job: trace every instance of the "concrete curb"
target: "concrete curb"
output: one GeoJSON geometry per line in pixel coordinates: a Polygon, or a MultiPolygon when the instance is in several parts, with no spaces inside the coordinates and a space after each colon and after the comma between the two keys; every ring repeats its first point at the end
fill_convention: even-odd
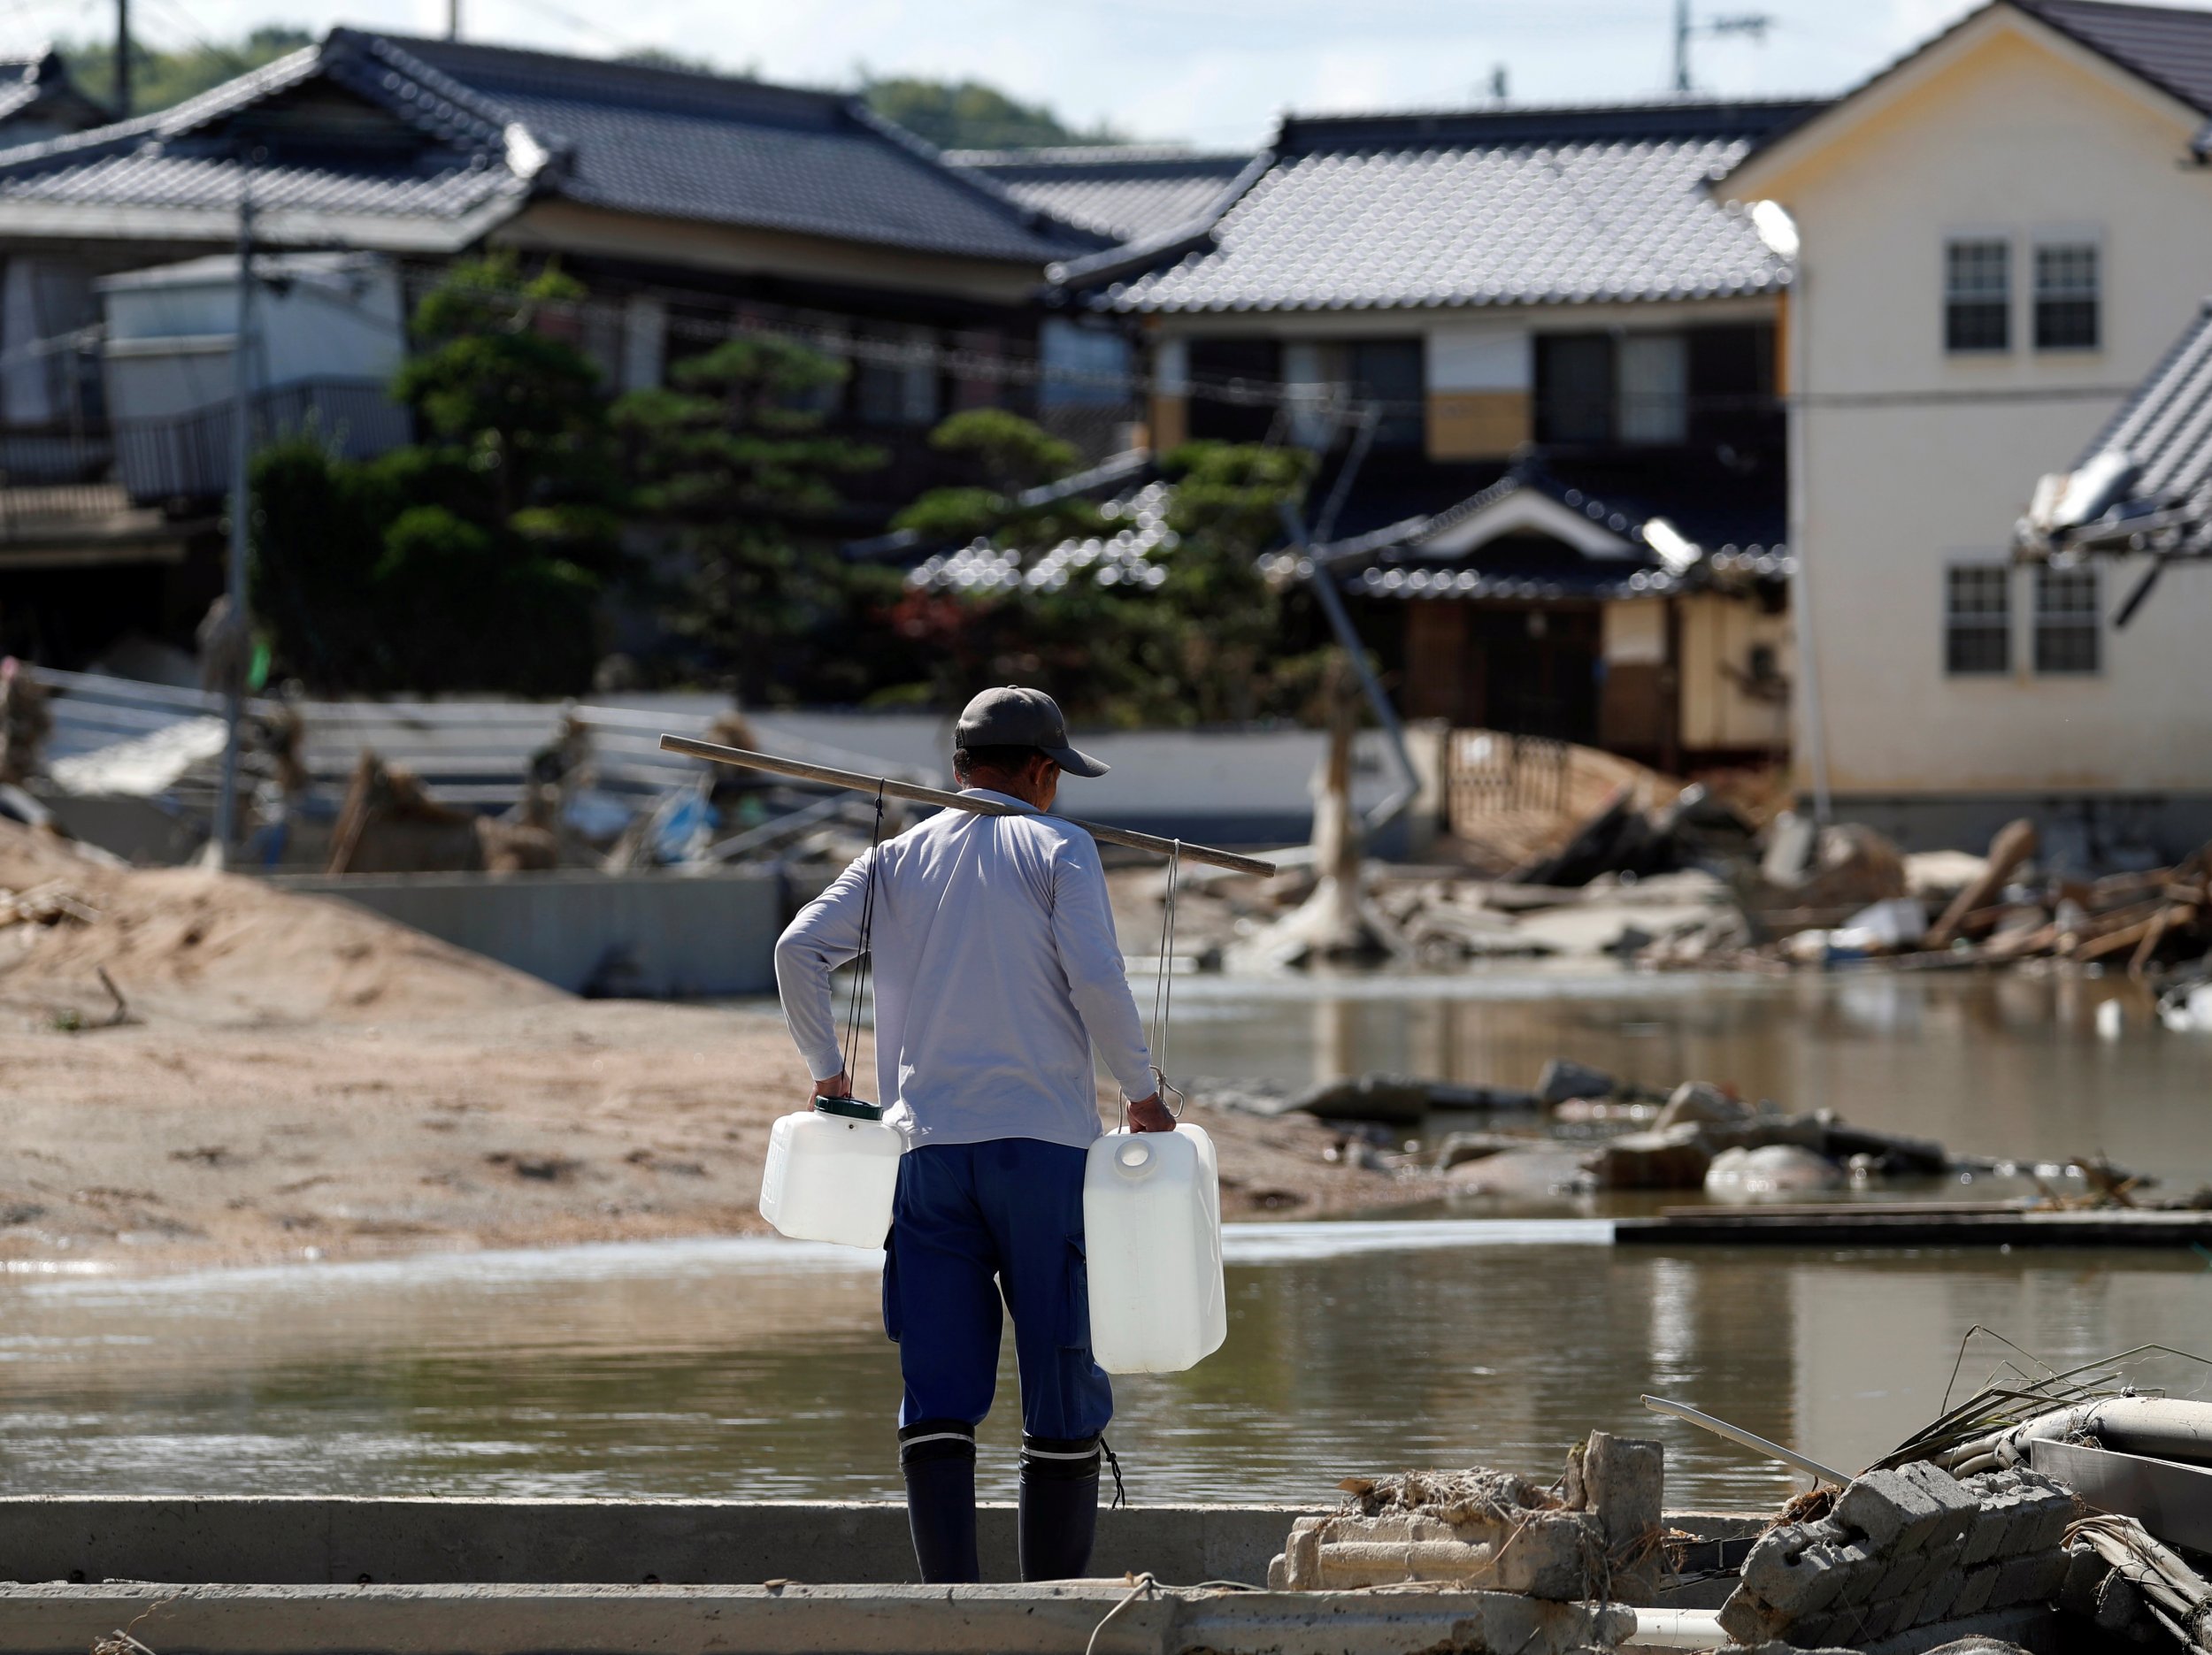
{"type": "Polygon", "coordinates": [[[120,1627],[154,1649],[216,1655],[519,1655],[531,1651],[620,1655],[680,1650],[733,1655],[805,1655],[829,1649],[854,1655],[1178,1655],[1200,1649],[1228,1655],[1392,1655],[1406,1650],[1551,1655],[1616,1644],[1633,1628],[1633,1613],[1479,1592],[1238,1593],[1165,1590],[1134,1598],[1125,1582],[1086,1582],[1051,1586],[903,1587],[491,1586],[171,1586],[135,1583],[0,1587],[0,1646],[17,1655],[77,1655],[120,1627]]]}
{"type": "MultiPolygon", "coordinates": [[[[0,1578],[32,1582],[141,1580],[237,1585],[656,1583],[756,1584],[774,1579],[886,1585],[912,1582],[915,1565],[903,1505],[883,1502],[281,1498],[27,1497],[0,1499],[0,1578]]],[[[1092,1567],[1103,1577],[1145,1571],[1174,1584],[1230,1580],[1259,1586],[1295,1520],[1313,1507],[1153,1506],[1102,1510],[1092,1567]]],[[[987,1579],[1017,1580],[1014,1507],[993,1504],[979,1509],[979,1539],[987,1579]]]]}
{"type": "MultiPolygon", "coordinates": [[[[685,1500],[112,1497],[0,1497],[0,1580],[40,1582],[142,1581],[248,1585],[395,1584],[753,1584],[779,1580],[899,1585],[915,1578],[904,1506],[883,1501],[806,1502],[685,1500]]],[[[1172,1585],[1227,1581],[1261,1585],[1297,1519],[1328,1514],[1323,1507],[1164,1504],[1101,1511],[1092,1568],[1108,1579],[1145,1571],[1172,1585]]],[[[987,1579],[1017,1579],[1014,1507],[988,1503],[979,1509],[979,1544],[987,1579]]],[[[1667,1514],[1669,1525],[1705,1539],[1741,1542],[1763,1529],[1763,1516],[1685,1512],[1667,1514]]],[[[1674,1606],[1717,1606],[1733,1579],[1686,1587],[1664,1598],[1674,1606]]],[[[1718,1553],[1696,1567],[1719,1567],[1718,1553]]]]}

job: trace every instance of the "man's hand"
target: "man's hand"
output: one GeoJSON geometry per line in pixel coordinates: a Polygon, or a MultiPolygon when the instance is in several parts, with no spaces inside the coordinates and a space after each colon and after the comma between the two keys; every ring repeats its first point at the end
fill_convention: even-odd
{"type": "Polygon", "coordinates": [[[818,1097],[847,1098],[851,1096],[851,1086],[849,1074],[841,1069],[837,1075],[827,1079],[815,1082],[809,1095],[809,1107],[813,1107],[813,1100],[818,1097]]]}
{"type": "Polygon", "coordinates": [[[1126,1112],[1131,1132],[1137,1133],[1173,1131],[1176,1124],[1175,1119],[1163,1104],[1159,1094],[1157,1091],[1149,1097],[1128,1102],[1126,1112]]]}

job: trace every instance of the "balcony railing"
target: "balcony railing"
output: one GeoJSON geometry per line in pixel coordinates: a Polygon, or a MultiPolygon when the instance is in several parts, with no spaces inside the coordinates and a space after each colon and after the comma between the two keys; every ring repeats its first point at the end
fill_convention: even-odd
{"type": "Polygon", "coordinates": [[[81,529],[90,524],[111,522],[128,510],[128,502],[121,488],[110,479],[113,448],[104,434],[56,431],[0,431],[0,545],[11,545],[81,529]]]}
{"type": "MultiPolygon", "coordinates": [[[[234,418],[229,403],[217,403],[185,415],[160,419],[117,419],[112,431],[115,476],[132,502],[142,504],[214,502],[230,489],[234,418]]],[[[379,381],[325,379],[301,381],[262,392],[255,400],[250,423],[251,442],[257,448],[286,436],[312,432],[342,457],[366,459],[411,441],[411,417],[379,381]]]]}

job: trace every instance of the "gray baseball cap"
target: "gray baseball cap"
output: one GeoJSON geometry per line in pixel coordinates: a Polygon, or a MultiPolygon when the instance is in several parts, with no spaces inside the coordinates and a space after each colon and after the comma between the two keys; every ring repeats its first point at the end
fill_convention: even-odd
{"type": "Polygon", "coordinates": [[[1055,760],[1064,772],[1090,778],[1106,774],[1110,767],[1069,745],[1064,716],[1053,698],[1037,690],[1008,686],[987,690],[975,696],[965,707],[956,726],[956,746],[963,749],[1002,746],[1035,747],[1055,760]]]}

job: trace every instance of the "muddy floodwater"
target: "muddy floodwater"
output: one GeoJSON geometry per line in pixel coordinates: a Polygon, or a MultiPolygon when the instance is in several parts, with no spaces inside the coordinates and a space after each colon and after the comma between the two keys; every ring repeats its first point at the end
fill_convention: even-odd
{"type": "MultiPolygon", "coordinates": [[[[1263,982],[1192,976],[1176,981],[1170,1067],[1175,1074],[1266,1077],[1294,1084],[1378,1070],[1504,1086],[1532,1086],[1548,1059],[1566,1055],[1646,1086],[1663,1088],[1693,1077],[1734,1086],[1747,1100],[1770,1099],[1791,1112],[1828,1108],[1857,1125],[1940,1139],[1959,1153],[2043,1161],[2099,1154],[2184,1189],[2212,1182],[2212,1037],[2174,1034],[2154,1026],[2148,1000],[2122,978],[1972,974],[1904,975],[1879,969],[1775,977],[1629,977],[1599,969],[1520,968],[1436,980],[1379,975],[1332,981],[1294,976],[1263,982]]],[[[1434,1125],[1481,1125],[1466,1117],[1434,1125]]]]}
{"type": "MultiPolygon", "coordinates": [[[[899,1490],[890,1419],[899,1394],[895,1351],[880,1335],[872,1257],[765,1240],[719,1240],[273,1268],[143,1280],[21,1273],[0,1278],[0,1492],[891,1497],[899,1490]]],[[[1544,1471],[1592,1426],[1663,1437],[1673,1504],[1743,1508],[1785,1494],[1788,1475],[1639,1406],[1645,1391],[1682,1399],[1852,1469],[1937,1412],[1964,1332],[1978,1322],[2061,1365],[2150,1340],[2212,1352],[2212,1260],[2192,1253],[1617,1250],[1602,1219],[1447,1215],[1379,1222],[1240,1225],[1231,1232],[1229,1345],[1191,1374],[1119,1380],[1115,1443],[1136,1500],[1324,1500],[1348,1473],[1476,1461],[1544,1471]]],[[[2115,1041],[2096,1033],[2101,984],[1872,977],[1772,984],[1484,979],[1436,987],[1379,980],[1339,987],[1181,983],[1171,1062],[1182,1071],[1306,1077],[1373,1067],[1525,1084],[1546,1057],[1564,1052],[1654,1084],[1692,1074],[1984,1153],[2047,1157],[2096,1150],[2184,1184],[2212,1179],[2212,1043],[2129,1025],[2115,1041]]],[[[983,1441],[986,1492],[1008,1495],[1018,1430],[1010,1362],[983,1441]]],[[[2172,1361],[2141,1376],[2183,1394],[2212,1394],[2202,1369],[2172,1361]]],[[[1970,1383],[1995,1368],[2002,1353],[1978,1342],[1964,1367],[1970,1383]]]]}

